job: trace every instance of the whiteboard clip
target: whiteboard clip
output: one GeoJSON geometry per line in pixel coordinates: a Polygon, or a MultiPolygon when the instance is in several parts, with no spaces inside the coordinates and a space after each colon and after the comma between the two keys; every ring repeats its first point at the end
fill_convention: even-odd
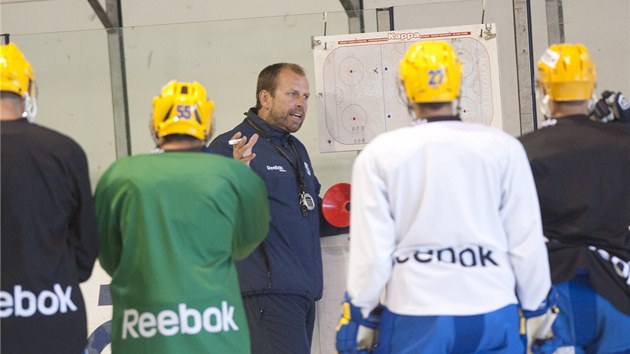
{"type": "Polygon", "coordinates": [[[496,33],[492,32],[492,24],[485,23],[485,29],[482,30],[482,35],[481,33],[480,37],[482,36],[485,40],[489,40],[494,38],[496,37],[496,33]]]}
{"type": "Polygon", "coordinates": [[[313,49],[321,45],[321,40],[317,39],[316,40],[314,36],[311,36],[311,49],[313,49]]]}

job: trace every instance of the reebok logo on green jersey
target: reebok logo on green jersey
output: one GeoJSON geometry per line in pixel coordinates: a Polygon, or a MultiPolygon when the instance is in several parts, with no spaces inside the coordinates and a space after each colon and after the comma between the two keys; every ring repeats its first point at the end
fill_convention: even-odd
{"type": "Polygon", "coordinates": [[[238,331],[239,329],[233,319],[234,311],[234,307],[229,305],[226,301],[222,301],[221,308],[215,307],[209,307],[202,311],[193,308],[189,308],[183,303],[178,304],[178,311],[170,310],[166,310],[160,311],[157,315],[150,312],[139,313],[137,309],[126,309],[123,314],[122,339],[127,339],[128,336],[132,338],[150,338],[158,334],[165,336],[172,336],[179,333],[183,334],[194,335],[199,333],[203,330],[210,333],[215,333],[223,331],[238,331]]]}

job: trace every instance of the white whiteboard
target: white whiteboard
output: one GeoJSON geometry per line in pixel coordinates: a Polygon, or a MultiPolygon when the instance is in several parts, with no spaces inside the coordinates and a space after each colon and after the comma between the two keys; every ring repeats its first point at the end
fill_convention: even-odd
{"type": "Polygon", "coordinates": [[[502,128],[496,31],[494,24],[474,25],[412,30],[314,37],[313,41],[318,127],[320,152],[360,150],[379,133],[410,125],[411,116],[398,86],[398,66],[408,47],[417,41],[430,40],[446,40],[452,45],[462,62],[463,70],[460,103],[460,115],[464,121],[475,122],[502,128]]]}

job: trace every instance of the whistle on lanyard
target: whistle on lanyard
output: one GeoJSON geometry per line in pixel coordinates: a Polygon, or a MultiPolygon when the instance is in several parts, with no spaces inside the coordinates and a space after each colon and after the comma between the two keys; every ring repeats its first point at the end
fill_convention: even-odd
{"type": "Polygon", "coordinates": [[[308,215],[307,211],[311,211],[315,209],[315,201],[313,197],[308,193],[307,193],[303,191],[300,194],[300,206],[302,213],[302,214],[305,218],[308,215]]]}

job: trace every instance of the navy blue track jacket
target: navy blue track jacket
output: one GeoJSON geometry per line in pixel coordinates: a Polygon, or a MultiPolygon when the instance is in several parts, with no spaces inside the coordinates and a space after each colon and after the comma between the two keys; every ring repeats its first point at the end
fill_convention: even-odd
{"type": "Polygon", "coordinates": [[[238,131],[249,138],[256,132],[260,136],[252,151],[257,155],[249,165],[265,182],[268,192],[271,217],[269,232],[265,240],[258,249],[245,259],[237,262],[240,283],[242,295],[273,294],[284,294],[299,295],[311,300],[318,300],[322,297],[323,275],[320,239],[320,220],[323,224],[323,236],[347,232],[347,228],[343,229],[335,228],[327,224],[321,216],[321,200],[318,196],[321,186],[315,175],[306,149],[300,141],[290,134],[265,122],[256,113],[256,109],[252,108],[246,113],[246,119],[233,129],[216,137],[209,147],[212,152],[231,157],[233,148],[227,142],[238,131]],[[294,166],[299,168],[304,176],[305,190],[314,198],[317,205],[305,218],[302,214],[299,202],[299,186],[298,177],[294,166]],[[290,163],[272,144],[282,149],[292,161],[290,163]],[[299,158],[295,157],[295,152],[299,153],[299,158]],[[265,139],[265,134],[271,142],[265,139]],[[262,130],[262,134],[256,128],[262,130]]]}

